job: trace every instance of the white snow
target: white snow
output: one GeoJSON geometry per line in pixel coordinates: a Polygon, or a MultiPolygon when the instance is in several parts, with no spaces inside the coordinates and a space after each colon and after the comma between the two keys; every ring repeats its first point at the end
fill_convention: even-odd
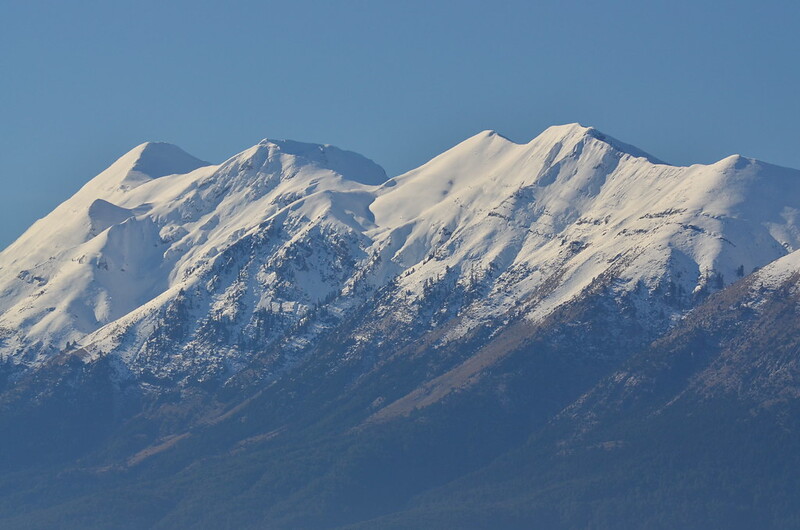
{"type": "MultiPolygon", "coordinates": [[[[115,351],[130,365],[141,361],[161,319],[184,293],[190,293],[192,324],[185,346],[195,353],[191,363],[216,362],[232,352],[223,348],[203,349],[194,333],[209,319],[227,322],[243,333],[253,333],[251,318],[259,308],[298,322],[314,306],[339,295],[331,314],[342,315],[365,299],[364,289],[381,287],[396,277],[396,299],[387,302],[400,320],[415,318],[415,307],[429,284],[447,277],[462,286],[479,283],[485,292],[463,309],[463,324],[450,334],[450,339],[489,318],[522,306],[529,318],[538,319],[578,294],[611,268],[619,290],[655,289],[669,282],[688,293],[735,281],[741,271],[748,273],[800,248],[800,172],[733,155],[711,165],[672,166],[590,128],[572,124],[550,128],[528,143],[519,145],[490,130],[477,134],[416,169],[388,180],[380,167],[362,156],[330,146],[266,140],[218,165],[207,165],[169,144],[144,144],[130,151],[0,253],[0,354],[33,365],[74,342],[96,353],[115,351]]],[[[177,355],[169,363],[190,362],[177,355]]]]}

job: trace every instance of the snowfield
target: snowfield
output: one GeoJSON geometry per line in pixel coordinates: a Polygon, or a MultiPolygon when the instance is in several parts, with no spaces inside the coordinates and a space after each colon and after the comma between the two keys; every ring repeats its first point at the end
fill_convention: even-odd
{"type": "Polygon", "coordinates": [[[800,247],[800,172],[735,155],[710,165],[672,166],[592,129],[573,124],[549,128],[527,144],[517,144],[492,131],[481,132],[408,173],[389,179],[379,166],[360,155],[328,146],[267,139],[218,165],[209,165],[168,144],[148,143],[134,148],[0,253],[0,356],[33,367],[62,352],[78,352],[86,358],[113,354],[130,373],[179,374],[199,378],[238,371],[254,352],[281,342],[286,361],[336,321],[366,312],[398,322],[436,326],[445,319],[458,319],[442,340],[455,340],[478,325],[514,312],[537,321],[581,294],[600,277],[612,275],[617,293],[641,293],[642,300],[665,299],[656,309],[678,316],[704,295],[774,262],[781,264],[769,277],[784,277],[799,268],[795,257],[777,261],[800,247]]]}

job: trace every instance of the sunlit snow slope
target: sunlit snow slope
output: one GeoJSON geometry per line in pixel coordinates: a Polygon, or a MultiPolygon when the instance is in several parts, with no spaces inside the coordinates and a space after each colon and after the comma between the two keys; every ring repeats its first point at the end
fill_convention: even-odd
{"type": "Polygon", "coordinates": [[[489,130],[474,136],[412,171],[388,180],[382,168],[359,155],[328,146],[266,140],[219,165],[207,165],[169,144],[143,144],[125,155],[0,254],[0,354],[24,365],[36,365],[64,349],[85,355],[116,355],[132,373],[181,374],[203,377],[236,372],[257,350],[281,340],[287,353],[296,350],[349,315],[371,312],[387,320],[432,327],[442,320],[429,318],[436,286],[473,295],[434,309],[459,322],[448,331],[450,341],[485,321],[515,310],[536,321],[578,295],[598,277],[611,275],[618,293],[667,293],[673,302],[657,309],[679,314],[711,290],[716,290],[800,247],[800,172],[733,155],[711,165],[672,166],[590,128],[575,124],[551,127],[527,144],[517,144],[489,130]]]}

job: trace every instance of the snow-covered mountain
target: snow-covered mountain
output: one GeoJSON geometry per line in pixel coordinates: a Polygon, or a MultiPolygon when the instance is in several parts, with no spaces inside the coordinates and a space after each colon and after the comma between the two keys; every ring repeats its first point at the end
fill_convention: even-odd
{"type": "Polygon", "coordinates": [[[797,526],[796,478],[800,469],[800,372],[797,309],[800,305],[800,172],[733,155],[711,165],[672,166],[592,129],[573,124],[549,128],[527,144],[517,144],[491,131],[481,132],[409,173],[392,178],[363,156],[328,146],[265,140],[218,165],[209,165],[168,144],[144,144],[127,153],[0,254],[0,518],[2,528],[131,528],[531,528],[707,527],[782,528],[797,526]]]}
{"type": "Polygon", "coordinates": [[[658,326],[685,311],[704,296],[800,247],[800,173],[736,155],[710,165],[672,166],[590,128],[575,124],[551,127],[527,144],[517,144],[492,131],[479,133],[409,173],[389,179],[381,168],[362,156],[330,146],[266,140],[218,165],[209,165],[168,144],[144,144],[127,153],[0,254],[0,355],[20,365],[36,366],[66,349],[86,359],[112,354],[125,372],[163,377],[222,378],[237,372],[260,350],[278,343],[284,355],[270,370],[291,364],[316,337],[348,318],[370,314],[352,334],[362,342],[374,341],[379,331],[395,325],[425,331],[449,322],[440,343],[456,341],[487,321],[499,326],[513,314],[535,322],[579,296],[600,277],[613,278],[612,295],[630,296],[645,314],[659,314],[658,326]]]}

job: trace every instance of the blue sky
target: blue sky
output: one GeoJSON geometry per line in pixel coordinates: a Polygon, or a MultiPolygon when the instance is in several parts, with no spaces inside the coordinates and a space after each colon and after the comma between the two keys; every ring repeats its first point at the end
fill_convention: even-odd
{"type": "Polygon", "coordinates": [[[597,128],[672,163],[710,162],[735,152],[800,169],[800,1],[538,1],[354,1],[210,2],[201,0],[162,2],[0,0],[0,151],[3,183],[0,195],[0,248],[129,149],[146,140],[167,140],[202,158],[216,163],[266,137],[328,143],[362,153],[383,165],[391,176],[408,170],[474,133],[490,127],[519,142],[529,140],[549,125],[577,121],[597,128]]]}

